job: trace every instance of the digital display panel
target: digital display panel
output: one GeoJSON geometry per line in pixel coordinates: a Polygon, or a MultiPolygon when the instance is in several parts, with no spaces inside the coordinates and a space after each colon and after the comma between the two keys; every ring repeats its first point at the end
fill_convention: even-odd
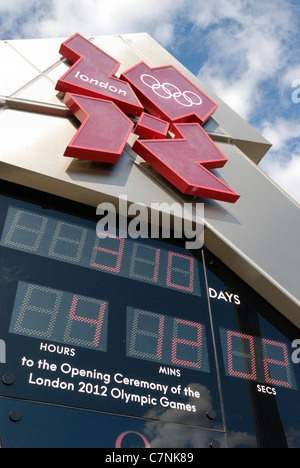
{"type": "Polygon", "coordinates": [[[208,303],[202,262],[186,250],[178,246],[151,240],[136,240],[111,234],[105,238],[98,238],[95,223],[56,211],[44,209],[21,202],[12,205],[8,199],[2,211],[1,256],[0,289],[5,307],[0,318],[1,330],[7,330],[4,337],[7,345],[7,372],[13,372],[15,381],[12,385],[0,385],[1,394],[5,396],[121,415],[219,430],[223,425],[220,398],[215,367],[211,365],[212,343],[209,327],[208,303]],[[210,420],[205,413],[213,409],[217,415],[210,420]]]}
{"type": "Polygon", "coordinates": [[[298,410],[299,399],[300,366],[295,359],[293,343],[299,335],[299,330],[282,317],[281,314],[213,255],[205,250],[205,259],[213,326],[215,331],[217,358],[219,364],[222,395],[228,433],[228,448],[240,447],[277,448],[300,447],[298,410]]]}
{"type": "MultiPolygon", "coordinates": [[[[109,311],[109,302],[81,296],[62,291],[31,284],[19,282],[9,330],[12,333],[43,339],[64,344],[69,344],[105,352],[107,351],[107,342],[109,311]]],[[[127,356],[169,365],[171,366],[191,368],[203,372],[209,372],[209,366],[206,334],[204,325],[178,318],[173,318],[147,311],[139,310],[127,307],[127,356]]]]}
{"type": "MultiPolygon", "coordinates": [[[[108,302],[36,285],[19,282],[9,332],[42,339],[63,344],[71,344],[104,352],[107,352],[107,342],[109,307],[108,302]]],[[[127,307],[126,334],[127,356],[173,366],[190,368],[203,372],[210,372],[207,347],[205,325],[180,318],[174,318],[151,312],[127,307]]],[[[225,370],[227,376],[270,384],[297,390],[297,386],[286,344],[220,328],[225,370]]]]}
{"type": "Polygon", "coordinates": [[[108,234],[106,238],[97,238],[95,229],[91,229],[75,224],[14,207],[10,207],[8,212],[1,239],[2,246],[63,262],[140,281],[194,295],[201,296],[201,289],[197,264],[194,258],[185,251],[177,249],[173,251],[151,243],[145,244],[121,237],[108,234]]]}
{"type": "Polygon", "coordinates": [[[295,408],[299,402],[299,368],[292,359],[292,341],[299,336],[277,318],[276,312],[226,268],[219,263],[205,250],[193,254],[178,246],[148,239],[136,240],[111,235],[105,239],[97,238],[95,222],[59,210],[0,196],[0,290],[1,296],[0,339],[6,348],[6,363],[2,364],[1,397],[65,407],[73,411],[77,408],[113,418],[125,418],[126,422],[143,421],[143,429],[139,437],[152,443],[149,434],[149,422],[154,423],[160,433],[165,427],[181,428],[215,432],[222,435],[228,446],[300,446],[296,439],[300,429],[295,408]]]}

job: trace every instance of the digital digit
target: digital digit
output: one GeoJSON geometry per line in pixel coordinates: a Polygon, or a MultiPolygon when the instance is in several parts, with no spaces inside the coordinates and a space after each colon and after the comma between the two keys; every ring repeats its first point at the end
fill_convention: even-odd
{"type": "MultiPolygon", "coordinates": [[[[49,339],[51,338],[59,310],[63,294],[62,292],[40,286],[32,285],[28,285],[26,291],[25,296],[18,315],[14,328],[14,332],[20,334],[24,334],[28,336],[49,339]]],[[[24,292],[24,284],[22,287],[22,295],[24,292]]]]}
{"type": "Polygon", "coordinates": [[[263,363],[265,378],[266,383],[273,385],[283,386],[289,388],[293,387],[288,351],[287,347],[284,343],[280,343],[272,340],[262,339],[263,347],[263,363]]]}
{"type": "Polygon", "coordinates": [[[205,326],[201,324],[177,318],[166,316],[149,311],[140,310],[128,307],[127,312],[127,356],[137,358],[144,360],[149,360],[173,366],[189,368],[198,371],[210,373],[210,370],[205,330],[205,326]]]}
{"type": "Polygon", "coordinates": [[[167,278],[166,282],[167,286],[173,288],[178,289],[182,291],[187,291],[192,293],[194,290],[194,258],[189,256],[184,255],[179,253],[170,251],[168,255],[167,278]]]}
{"type": "Polygon", "coordinates": [[[151,312],[139,310],[133,310],[133,319],[130,339],[129,356],[150,360],[160,361],[162,357],[163,336],[164,328],[164,316],[151,312]]]}
{"type": "Polygon", "coordinates": [[[133,252],[130,270],[130,277],[139,279],[144,281],[148,281],[153,283],[157,283],[158,279],[159,266],[160,254],[160,250],[143,244],[134,243],[133,252]]]}
{"type": "Polygon", "coordinates": [[[175,318],[174,321],[174,338],[172,342],[172,364],[187,367],[191,367],[201,369],[202,365],[202,340],[203,328],[201,324],[175,318]],[[193,335],[196,337],[194,339],[178,338],[179,332],[179,328],[181,329],[181,333],[187,335],[193,335]]]}
{"type": "Polygon", "coordinates": [[[104,239],[97,239],[92,256],[90,266],[97,269],[100,269],[114,273],[118,273],[120,272],[123,254],[124,249],[125,239],[115,236],[111,234],[107,234],[107,237],[104,239]],[[115,241],[118,245],[116,250],[112,249],[112,243],[115,241]],[[101,262],[106,261],[106,263],[98,263],[101,259],[101,262]],[[107,245],[107,247],[101,246],[99,244],[103,245],[107,245]]]}
{"type": "Polygon", "coordinates": [[[69,292],[44,287],[23,282],[19,282],[9,330],[10,333],[18,334],[34,338],[41,338],[64,344],[68,343],[95,350],[106,352],[107,348],[108,320],[108,311],[109,305],[106,301],[83,296],[75,295],[69,292]]]}
{"type": "Polygon", "coordinates": [[[82,228],[78,226],[62,222],[58,222],[57,226],[49,251],[49,256],[52,257],[69,262],[80,263],[81,257],[87,234],[87,229],[82,228]]]}
{"type": "Polygon", "coordinates": [[[90,298],[75,295],[73,298],[69,314],[69,318],[64,337],[65,342],[88,347],[96,348],[101,351],[106,351],[107,341],[106,333],[103,333],[103,340],[102,337],[103,326],[108,310],[108,303],[90,298]]]}
{"type": "Polygon", "coordinates": [[[256,380],[256,362],[255,358],[254,337],[242,333],[231,331],[227,331],[227,347],[228,369],[228,375],[238,377],[250,380],[256,380]],[[246,369],[249,372],[245,372],[246,369]]]}
{"type": "Polygon", "coordinates": [[[22,250],[29,251],[35,253],[38,251],[47,225],[48,218],[20,210],[17,210],[4,241],[4,245],[22,250]]]}

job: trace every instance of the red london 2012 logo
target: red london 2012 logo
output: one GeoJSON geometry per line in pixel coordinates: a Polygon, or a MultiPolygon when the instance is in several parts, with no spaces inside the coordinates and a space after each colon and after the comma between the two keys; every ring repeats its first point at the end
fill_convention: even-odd
{"type": "Polygon", "coordinates": [[[227,161],[226,157],[203,129],[203,125],[216,109],[217,105],[173,66],[150,68],[143,61],[125,72],[118,79],[115,75],[121,64],[78,33],[62,44],[60,53],[74,64],[58,81],[56,89],[65,93],[64,102],[82,124],[66,150],[64,156],[115,164],[120,157],[132,131],[140,136],[133,147],[134,151],[146,161],[166,179],[184,194],[235,203],[240,196],[209,170],[223,167],[227,161]],[[128,115],[140,117],[136,127],[128,115]],[[170,133],[175,137],[170,139],[170,133]]]}

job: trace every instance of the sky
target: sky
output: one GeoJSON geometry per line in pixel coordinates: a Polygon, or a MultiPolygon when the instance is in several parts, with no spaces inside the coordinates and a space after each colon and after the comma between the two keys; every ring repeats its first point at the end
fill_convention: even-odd
{"type": "Polygon", "coordinates": [[[77,32],[87,37],[114,34],[147,32],[270,141],[274,145],[259,166],[296,201],[300,204],[300,0],[109,0],[16,0],[8,1],[2,0],[0,7],[0,40],[31,38],[69,37],[77,32]]]}

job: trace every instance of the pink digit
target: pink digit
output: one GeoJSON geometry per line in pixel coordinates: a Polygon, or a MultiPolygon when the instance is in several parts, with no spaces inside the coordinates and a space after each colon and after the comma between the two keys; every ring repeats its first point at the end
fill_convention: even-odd
{"type": "Polygon", "coordinates": [[[174,333],[175,337],[172,342],[172,363],[176,365],[182,365],[187,367],[191,367],[200,369],[202,366],[202,337],[203,333],[201,324],[188,321],[180,319],[174,319],[174,333]],[[179,344],[191,347],[197,351],[197,361],[190,361],[177,358],[177,348],[179,344]],[[179,323],[186,326],[196,328],[197,336],[196,342],[194,341],[178,338],[178,327],[179,323]]]}
{"type": "Polygon", "coordinates": [[[166,284],[170,287],[184,291],[193,292],[194,290],[194,261],[193,257],[187,256],[174,252],[170,251],[168,256],[167,277],[166,284]],[[186,285],[175,283],[172,279],[172,272],[176,272],[184,276],[185,283],[188,277],[188,286],[186,285]],[[188,265],[187,269],[185,269],[174,267],[173,262],[174,257],[176,257],[187,261],[188,265]]]}
{"type": "MultiPolygon", "coordinates": [[[[93,253],[91,267],[92,267],[108,271],[115,273],[119,273],[120,271],[124,249],[125,239],[120,238],[116,236],[110,235],[107,236],[110,238],[117,239],[119,242],[119,246],[118,250],[114,250],[98,246],[94,247],[94,251],[93,253]],[[101,263],[96,263],[96,258],[97,252],[102,252],[106,254],[112,255],[116,257],[116,263],[115,267],[108,266],[101,263]]],[[[104,240],[101,241],[104,242],[104,240]]]]}
{"type": "Polygon", "coordinates": [[[228,371],[229,375],[237,377],[244,378],[250,380],[256,380],[256,367],[254,345],[254,339],[252,336],[232,331],[227,331],[227,338],[228,360],[228,371]],[[242,358],[244,364],[246,360],[250,360],[251,364],[250,369],[251,367],[251,372],[248,373],[235,370],[234,367],[233,356],[237,356],[242,358]],[[232,338],[235,337],[240,339],[238,340],[248,340],[250,349],[250,354],[242,351],[240,349],[236,350],[233,349],[233,345],[232,338]]]}
{"type": "Polygon", "coordinates": [[[291,376],[289,364],[289,360],[287,346],[283,343],[276,342],[271,340],[263,339],[264,356],[265,356],[263,360],[265,379],[268,384],[283,386],[291,389],[292,385],[291,376]],[[277,379],[272,379],[270,375],[270,365],[280,366],[281,368],[285,368],[288,380],[288,381],[281,380],[277,379]],[[282,361],[276,359],[272,359],[267,357],[267,350],[266,345],[267,345],[279,348],[282,350],[284,360],[282,361]]]}
{"type": "Polygon", "coordinates": [[[86,324],[95,325],[96,328],[93,342],[95,346],[96,347],[100,346],[99,345],[101,334],[106,308],[107,303],[106,302],[102,302],[100,307],[99,314],[97,320],[77,315],[76,316],[76,312],[78,301],[78,297],[74,295],[69,315],[69,318],[73,321],[81,322],[86,324]]]}

